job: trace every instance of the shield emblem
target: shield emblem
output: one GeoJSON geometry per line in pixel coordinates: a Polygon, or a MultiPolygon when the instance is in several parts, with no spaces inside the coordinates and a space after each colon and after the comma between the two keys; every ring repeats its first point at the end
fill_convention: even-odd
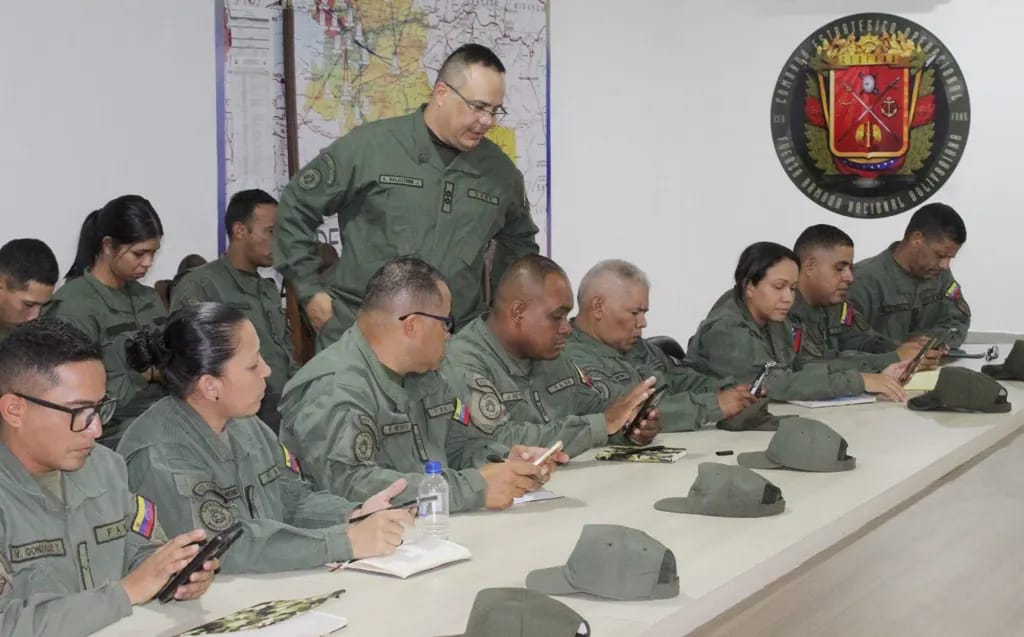
{"type": "Polygon", "coordinates": [[[910,73],[908,68],[877,64],[844,67],[829,70],[829,97],[828,104],[831,153],[836,157],[867,160],[902,157],[909,147],[909,131],[910,73]]]}

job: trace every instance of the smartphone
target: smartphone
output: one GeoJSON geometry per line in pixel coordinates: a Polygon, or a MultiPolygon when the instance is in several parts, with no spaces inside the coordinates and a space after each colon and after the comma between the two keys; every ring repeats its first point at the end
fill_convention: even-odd
{"type": "Polygon", "coordinates": [[[761,371],[751,384],[750,391],[752,395],[760,397],[764,388],[770,370],[776,366],[776,362],[770,360],[764,364],[761,371]]]}
{"type": "Polygon", "coordinates": [[[641,421],[648,417],[649,414],[656,409],[669,386],[665,383],[655,389],[649,397],[644,401],[633,420],[626,426],[625,433],[627,438],[632,431],[640,426],[641,421]]]}
{"type": "Polygon", "coordinates": [[[232,526],[203,542],[200,550],[188,564],[162,587],[156,596],[162,604],[173,600],[177,589],[188,582],[192,574],[202,569],[203,564],[209,560],[221,557],[228,549],[242,534],[244,530],[240,523],[235,522],[232,526]]]}
{"type": "Polygon", "coordinates": [[[563,449],[563,441],[557,441],[538,458],[533,462],[534,466],[539,467],[549,460],[551,456],[563,449]]]}
{"type": "MultiPolygon", "coordinates": [[[[909,362],[898,380],[902,383],[906,383],[914,373],[928,352],[935,348],[939,342],[939,338],[931,337],[923,344],[921,348],[909,362]]],[[[944,336],[947,341],[951,335],[944,336]]]]}

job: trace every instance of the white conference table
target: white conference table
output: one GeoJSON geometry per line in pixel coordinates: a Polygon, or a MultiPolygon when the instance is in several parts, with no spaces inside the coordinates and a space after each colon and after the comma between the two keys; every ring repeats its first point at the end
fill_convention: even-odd
{"type": "MultiPolygon", "coordinates": [[[[716,457],[715,450],[754,451],[766,448],[771,432],[728,432],[715,429],[659,436],[658,444],[688,447],[688,456],[673,464],[620,463],[595,461],[591,451],[556,472],[548,487],[565,498],[516,506],[505,512],[456,515],[451,519],[451,539],[470,548],[474,558],[404,580],[346,570],[330,574],[326,569],[253,576],[220,576],[201,601],[138,606],[133,615],[97,634],[108,636],[132,635],[169,636],[260,602],[317,595],[343,588],[348,591],[320,608],[348,618],[348,626],[337,633],[351,637],[387,635],[414,637],[461,634],[478,589],[497,586],[522,586],[530,569],[565,564],[585,523],[618,524],[640,528],[666,545],[675,553],[680,577],[680,596],[667,600],[622,602],[579,596],[558,597],[589,620],[594,636],[679,636],[699,627],[911,497],[1024,425],[1024,383],[1004,382],[1014,409],[1005,414],[963,414],[944,412],[916,412],[889,402],[811,410],[777,403],[769,408],[775,414],[798,413],[824,421],[845,436],[858,467],[850,472],[823,474],[776,471],[760,472],[780,487],[788,503],[784,514],[765,518],[731,519],[659,512],[651,505],[662,497],[686,495],[696,475],[698,462],[736,463],[736,455],[716,457]]],[[[982,362],[974,359],[955,362],[977,369],[982,362]]],[[[967,351],[981,351],[982,346],[967,346],[967,351]]],[[[1011,346],[999,345],[1005,355],[1011,346]]]]}

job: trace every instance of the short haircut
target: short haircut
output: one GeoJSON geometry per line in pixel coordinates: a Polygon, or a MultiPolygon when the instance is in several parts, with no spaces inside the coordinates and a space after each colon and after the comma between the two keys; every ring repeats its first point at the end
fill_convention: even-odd
{"type": "Polygon", "coordinates": [[[227,206],[224,219],[225,231],[230,238],[235,223],[248,224],[256,207],[260,205],[277,205],[278,201],[268,193],[259,189],[250,189],[237,192],[231,198],[227,206]]]}
{"type": "Polygon", "coordinates": [[[368,281],[360,311],[364,312],[383,311],[389,310],[402,303],[419,306],[442,301],[439,283],[446,282],[444,277],[438,269],[418,257],[406,255],[392,258],[377,270],[368,281]]]}
{"type": "Polygon", "coordinates": [[[958,245],[966,243],[966,229],[963,219],[951,206],[941,203],[930,203],[918,209],[912,216],[905,230],[904,239],[908,239],[913,232],[921,232],[928,241],[936,241],[949,240],[958,245]]]}
{"type": "Polygon", "coordinates": [[[786,246],[771,242],[757,242],[744,249],[740,256],[734,274],[734,292],[739,299],[743,298],[744,290],[747,284],[758,285],[765,277],[768,269],[783,260],[788,259],[794,262],[799,270],[800,262],[796,254],[786,246]]]}
{"type": "Polygon", "coordinates": [[[18,289],[25,289],[31,281],[45,285],[54,286],[59,278],[59,270],[57,261],[53,252],[46,243],[40,240],[31,238],[14,239],[0,247],[0,274],[7,280],[8,286],[18,289]]]}
{"type": "Polygon", "coordinates": [[[834,226],[826,224],[818,224],[807,227],[800,235],[795,242],[793,250],[801,262],[809,256],[812,251],[819,249],[829,250],[838,247],[854,247],[854,243],[851,237],[842,230],[834,226]]]}
{"type": "Polygon", "coordinates": [[[176,274],[182,274],[187,272],[192,269],[199,267],[206,264],[207,260],[199,254],[189,254],[182,258],[182,259],[179,263],[176,274]]]}
{"type": "Polygon", "coordinates": [[[568,276],[562,267],[548,257],[538,254],[527,254],[517,259],[508,266],[500,278],[495,291],[495,299],[497,303],[507,302],[513,288],[517,288],[526,282],[542,284],[548,275],[557,275],[568,280],[568,276]]]}
{"type": "Polygon", "coordinates": [[[14,328],[0,344],[0,395],[23,390],[24,384],[34,381],[44,383],[48,389],[56,386],[59,381],[55,369],[65,364],[87,361],[103,362],[103,353],[101,347],[80,330],[69,324],[51,317],[45,317],[24,323],[14,328]]]}
{"type": "Polygon", "coordinates": [[[488,68],[494,68],[500,73],[505,73],[506,69],[496,54],[491,49],[479,44],[471,43],[460,46],[447,57],[443,63],[438,74],[437,81],[453,86],[459,85],[468,67],[472,65],[481,65],[488,68]]]}
{"type": "Polygon", "coordinates": [[[584,307],[584,301],[599,293],[596,287],[604,276],[611,275],[622,281],[640,283],[649,289],[651,285],[646,274],[635,265],[627,261],[618,259],[610,259],[601,261],[592,267],[584,276],[580,283],[577,298],[580,308],[584,307]]]}
{"type": "Polygon", "coordinates": [[[204,375],[221,376],[225,363],[234,356],[237,346],[237,327],[247,319],[241,310],[216,302],[187,303],[171,315],[163,329],[145,327],[125,344],[129,365],[139,373],[151,367],[158,368],[169,393],[179,398],[185,398],[191,393],[197,380],[204,375]]]}

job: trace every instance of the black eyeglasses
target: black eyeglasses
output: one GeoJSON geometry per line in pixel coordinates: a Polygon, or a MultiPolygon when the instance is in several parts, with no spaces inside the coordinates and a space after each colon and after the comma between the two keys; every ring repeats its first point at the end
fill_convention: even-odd
{"type": "Polygon", "coordinates": [[[398,317],[398,321],[404,321],[411,316],[416,315],[431,318],[442,322],[445,330],[448,334],[453,334],[455,329],[455,321],[452,315],[445,316],[416,311],[398,317]]]}
{"type": "Polygon", "coordinates": [[[465,97],[455,88],[449,84],[445,83],[456,95],[460,97],[475,114],[479,117],[488,117],[495,123],[499,121],[507,114],[507,110],[501,105],[493,107],[486,103],[475,100],[470,100],[465,97]]]}
{"type": "Polygon", "coordinates": [[[81,432],[90,427],[98,416],[101,425],[107,424],[116,410],[117,399],[108,395],[96,404],[72,408],[16,392],[11,392],[15,395],[37,405],[65,413],[70,414],[70,431],[75,432],[81,432]],[[85,413],[85,417],[81,419],[81,425],[77,427],[75,423],[85,413]]]}

